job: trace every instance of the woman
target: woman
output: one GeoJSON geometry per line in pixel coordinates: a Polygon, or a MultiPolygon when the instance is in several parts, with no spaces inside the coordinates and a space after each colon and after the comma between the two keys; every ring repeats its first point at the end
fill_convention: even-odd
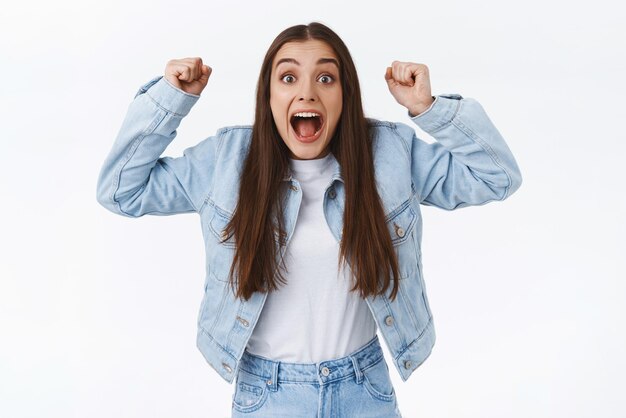
{"type": "Polygon", "coordinates": [[[316,22],[287,28],[272,43],[263,61],[257,88],[255,120],[253,126],[231,126],[189,148],[178,158],[160,157],[207,83],[212,70],[198,57],[168,61],[164,77],[156,77],[138,91],[98,180],[98,201],[109,210],[130,217],[195,212],[200,215],[207,256],[205,291],[199,314],[197,344],[209,364],[228,382],[237,381],[232,404],[233,416],[400,417],[395,393],[376,333],[379,329],[403,381],[429,356],[436,337],[421,271],[421,204],[451,209],[505,199],[521,185],[521,176],[512,153],[477,101],[456,95],[432,97],[427,66],[394,61],[384,75],[390,91],[398,103],[406,107],[410,118],[438,141],[428,145],[407,125],[364,118],[356,69],[344,42],[329,28],[316,22]]]}

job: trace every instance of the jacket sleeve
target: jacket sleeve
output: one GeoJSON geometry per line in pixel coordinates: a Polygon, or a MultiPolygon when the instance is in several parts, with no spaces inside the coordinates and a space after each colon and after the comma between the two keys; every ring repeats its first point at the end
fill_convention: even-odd
{"type": "Polygon", "coordinates": [[[154,78],[139,89],[130,105],[116,139],[100,171],[97,183],[97,199],[100,204],[112,212],[129,217],[139,217],[146,214],[163,215],[200,211],[214,165],[217,137],[210,137],[183,151],[183,156],[175,158],[161,155],[177,135],[176,131],[183,117],[187,115],[200,96],[187,93],[175,87],[162,76],[154,78]]]}
{"type": "Polygon", "coordinates": [[[429,144],[417,137],[414,130],[407,125],[399,124],[401,129],[411,130],[406,134],[411,138],[409,142],[412,180],[422,204],[435,206],[449,210],[472,205],[481,205],[491,201],[505,199],[520,187],[522,179],[520,170],[508,146],[481,106],[476,100],[454,94],[437,96],[433,104],[424,112],[410,119],[422,129],[435,138],[436,142],[429,144]]]}

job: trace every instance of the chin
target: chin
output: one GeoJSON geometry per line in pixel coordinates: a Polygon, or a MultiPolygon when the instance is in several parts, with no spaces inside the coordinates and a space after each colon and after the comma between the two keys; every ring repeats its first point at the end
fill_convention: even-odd
{"type": "Polygon", "coordinates": [[[314,147],[304,145],[299,143],[296,142],[293,147],[289,147],[291,156],[291,158],[306,160],[311,159],[317,159],[322,158],[327,155],[330,151],[328,144],[320,146],[322,144],[315,144],[319,146],[314,147]]]}
{"type": "Polygon", "coordinates": [[[291,158],[294,159],[307,160],[321,158],[320,155],[323,152],[319,150],[310,150],[304,151],[300,150],[295,152],[291,149],[291,158]]]}

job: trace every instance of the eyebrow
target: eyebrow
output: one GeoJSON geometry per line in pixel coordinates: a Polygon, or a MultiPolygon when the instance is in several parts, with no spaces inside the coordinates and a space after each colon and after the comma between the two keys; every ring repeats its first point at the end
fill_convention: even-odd
{"type": "MultiPolygon", "coordinates": [[[[320,58],[317,62],[318,65],[327,63],[331,63],[334,64],[339,70],[339,65],[337,61],[333,58],[320,58]]],[[[275,67],[276,68],[282,63],[292,63],[297,65],[301,64],[296,60],[292,58],[281,58],[277,63],[275,67]]]]}

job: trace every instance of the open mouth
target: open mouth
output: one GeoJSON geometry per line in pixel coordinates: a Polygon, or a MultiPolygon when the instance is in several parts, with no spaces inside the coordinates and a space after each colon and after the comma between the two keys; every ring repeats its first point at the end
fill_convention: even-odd
{"type": "Polygon", "coordinates": [[[290,117],[290,124],[298,140],[305,142],[312,142],[319,138],[324,122],[322,115],[314,112],[299,112],[290,117]]]}

